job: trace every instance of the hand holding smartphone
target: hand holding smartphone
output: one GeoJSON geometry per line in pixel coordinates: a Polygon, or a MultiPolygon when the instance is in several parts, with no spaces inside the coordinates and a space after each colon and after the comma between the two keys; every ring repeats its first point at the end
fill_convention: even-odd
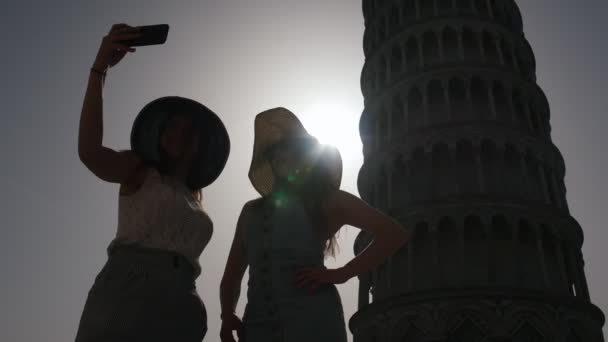
{"type": "Polygon", "coordinates": [[[160,24],[158,25],[152,25],[142,26],[136,27],[141,35],[136,38],[122,41],[121,43],[130,47],[142,46],[157,45],[164,44],[167,38],[169,28],[169,24],[160,24]]]}

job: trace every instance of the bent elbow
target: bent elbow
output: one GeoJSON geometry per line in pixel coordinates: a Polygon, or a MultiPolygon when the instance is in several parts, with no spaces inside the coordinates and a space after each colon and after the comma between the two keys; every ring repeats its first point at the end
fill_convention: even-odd
{"type": "Polygon", "coordinates": [[[91,162],[91,160],[94,154],[94,152],[90,149],[85,148],[81,146],[79,146],[78,149],[78,155],[80,160],[86,165],[91,162]]]}

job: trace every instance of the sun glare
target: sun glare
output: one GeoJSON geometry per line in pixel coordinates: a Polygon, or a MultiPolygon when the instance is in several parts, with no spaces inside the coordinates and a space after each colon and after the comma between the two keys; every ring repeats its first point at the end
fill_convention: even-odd
{"type": "Polygon", "coordinates": [[[361,111],[347,106],[341,106],[337,104],[330,104],[324,103],[313,105],[302,113],[302,121],[308,132],[317,138],[323,144],[332,145],[338,148],[345,164],[350,164],[362,158],[362,145],[359,134],[358,126],[361,111]]]}

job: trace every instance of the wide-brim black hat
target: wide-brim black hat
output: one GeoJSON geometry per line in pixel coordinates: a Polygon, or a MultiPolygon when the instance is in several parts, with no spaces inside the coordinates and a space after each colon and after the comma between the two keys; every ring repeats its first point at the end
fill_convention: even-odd
{"type": "Polygon", "coordinates": [[[131,132],[130,141],[132,150],[142,158],[146,163],[154,165],[161,161],[160,146],[160,136],[167,120],[172,114],[190,114],[193,118],[193,122],[200,131],[200,142],[199,151],[196,157],[186,185],[193,190],[204,188],[214,182],[224,169],[230,152],[230,140],[227,130],[218,115],[205,106],[194,100],[177,96],[166,96],[152,101],[142,108],[134,120],[131,132]]]}

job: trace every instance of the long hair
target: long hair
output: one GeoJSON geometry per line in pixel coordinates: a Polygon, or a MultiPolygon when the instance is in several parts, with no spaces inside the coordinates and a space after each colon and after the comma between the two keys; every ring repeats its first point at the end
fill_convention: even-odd
{"type": "MultiPolygon", "coordinates": [[[[331,156],[322,146],[318,145],[312,148],[316,151],[313,164],[308,167],[300,173],[301,181],[295,183],[295,185],[289,185],[301,199],[304,205],[306,211],[318,233],[322,236],[327,236],[329,232],[328,218],[325,210],[329,196],[335,190],[331,182],[331,172],[329,159],[331,156]]],[[[325,245],[324,254],[335,257],[338,247],[336,234],[332,234],[327,240],[325,245]]],[[[279,180],[279,182],[288,184],[292,182],[286,180],[279,180]]]]}
{"type": "MultiPolygon", "coordinates": [[[[161,125],[160,134],[161,137],[165,130],[173,125],[177,117],[183,117],[188,118],[192,121],[189,130],[188,128],[185,146],[189,146],[191,144],[197,129],[200,131],[200,125],[198,125],[198,117],[187,112],[181,111],[176,107],[175,113],[170,115],[168,119],[161,125]]],[[[177,160],[173,160],[167,153],[162,146],[160,136],[157,143],[158,152],[159,150],[160,161],[151,166],[156,168],[163,178],[168,178],[177,166],[177,160]]],[[[203,199],[202,189],[192,187],[189,183],[187,178],[186,183],[187,187],[191,190],[191,196],[201,207],[203,199]]],[[[196,160],[194,160],[193,164],[190,168],[188,178],[192,177],[193,173],[197,171],[196,165],[196,160]]]]}

